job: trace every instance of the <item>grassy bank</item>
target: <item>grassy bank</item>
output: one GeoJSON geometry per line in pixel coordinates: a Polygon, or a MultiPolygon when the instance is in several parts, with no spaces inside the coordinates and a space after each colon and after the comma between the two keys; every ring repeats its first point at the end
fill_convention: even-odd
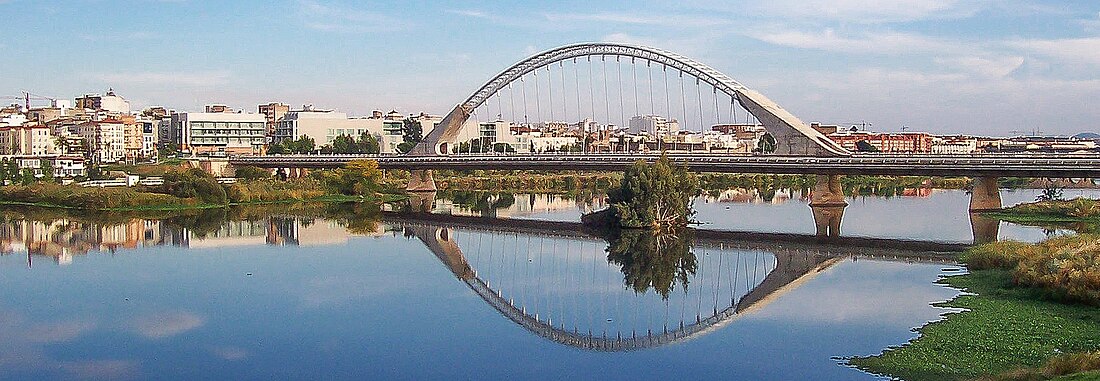
{"type": "Polygon", "coordinates": [[[1070,200],[1061,200],[1024,203],[997,211],[984,213],[987,216],[1016,224],[1073,230],[1079,233],[1100,233],[1100,201],[1086,198],[1078,198],[1070,200]]]}
{"type": "Polygon", "coordinates": [[[1032,222],[1067,222],[1090,221],[1100,221],[1100,201],[1086,198],[1076,198],[1071,200],[1061,200],[1036,202],[1019,204],[990,214],[998,218],[1011,219],[1032,222]]]}
{"type": "Polygon", "coordinates": [[[306,202],[389,202],[401,200],[406,196],[396,194],[354,195],[335,194],[328,192],[317,182],[309,179],[287,182],[268,180],[243,181],[225,187],[226,203],[212,203],[196,197],[179,197],[158,192],[154,187],[116,187],[100,188],[50,183],[39,183],[28,185],[12,185],[0,187],[0,205],[28,206],[78,210],[109,211],[171,211],[218,208],[241,205],[280,204],[306,202]]]}
{"type": "Polygon", "coordinates": [[[868,371],[909,380],[964,380],[983,376],[1004,380],[1045,380],[1066,374],[1099,369],[1100,361],[1089,362],[1087,352],[1100,350],[1100,235],[1080,235],[1052,239],[1035,245],[1011,242],[992,243],[971,249],[961,258],[972,270],[971,274],[943,278],[941,282],[968,292],[939,306],[966,310],[920,328],[921,336],[906,345],[886,350],[879,356],[851,359],[851,364],[868,371]]]}

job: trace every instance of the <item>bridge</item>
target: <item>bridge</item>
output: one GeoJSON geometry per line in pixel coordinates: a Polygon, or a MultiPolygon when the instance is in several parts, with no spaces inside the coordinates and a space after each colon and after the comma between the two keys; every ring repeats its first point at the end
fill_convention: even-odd
{"type": "Polygon", "coordinates": [[[766,235],[699,230],[675,266],[663,267],[658,259],[640,267],[628,261],[620,263],[613,244],[584,232],[583,225],[575,223],[493,219],[436,215],[387,213],[384,218],[388,225],[423,243],[455,277],[504,317],[536,335],[561,344],[592,351],[629,351],[656,347],[689,340],[705,335],[757,310],[803,284],[830,267],[846,259],[868,259],[952,264],[961,245],[881,239],[818,242],[814,236],[766,235]],[[681,275],[666,294],[655,289],[658,282],[637,288],[637,272],[649,275],[681,275]]]}
{"type": "MultiPolygon", "coordinates": [[[[401,156],[268,156],[231,158],[231,164],[286,169],[294,176],[310,169],[336,168],[353,159],[366,158],[378,161],[381,168],[413,170],[407,189],[416,192],[436,191],[432,170],[450,169],[547,170],[622,170],[637,160],[654,161],[664,151],[677,163],[699,172],[793,174],[818,175],[810,206],[846,206],[839,178],[844,175],[897,175],[964,176],[975,178],[969,210],[977,212],[1002,208],[997,182],[998,177],[1100,178],[1100,155],[882,155],[856,154],[846,150],[761,93],[704,64],[674,52],[651,47],[613,43],[581,43],[554,48],[528,57],[492,77],[461,103],[455,106],[408,154],[401,156]],[[689,141],[689,136],[702,137],[713,126],[763,128],[773,140],[759,147],[768,154],[730,154],[731,148],[715,150],[689,141]],[[546,130],[570,130],[581,135],[580,153],[550,154],[535,149],[534,140],[522,141],[511,132],[534,127],[546,130]],[[644,138],[640,142],[609,137],[626,126],[644,138]]],[[[748,152],[748,147],[738,146],[738,152],[748,152]]]]}

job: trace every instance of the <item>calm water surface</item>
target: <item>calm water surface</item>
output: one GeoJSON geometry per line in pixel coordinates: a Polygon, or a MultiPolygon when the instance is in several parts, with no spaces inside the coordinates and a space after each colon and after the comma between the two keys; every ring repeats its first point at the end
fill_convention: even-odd
{"type": "MultiPolygon", "coordinates": [[[[848,205],[843,211],[841,235],[846,236],[902,239],[940,242],[973,243],[974,237],[968,208],[969,196],[965,190],[956,190],[923,188],[906,190],[903,194],[891,197],[873,196],[848,197],[848,205]]],[[[806,192],[799,190],[780,190],[764,195],[754,189],[732,189],[715,196],[701,197],[695,201],[696,219],[703,224],[699,228],[732,231],[814,234],[816,229],[806,192]]],[[[480,195],[491,199],[487,202],[476,203],[477,196],[462,195],[456,199],[455,195],[440,193],[434,211],[440,213],[558,221],[578,221],[583,213],[606,207],[601,196],[571,198],[554,195],[519,194],[515,195],[480,195]]],[[[1052,234],[1063,234],[1068,231],[1000,222],[987,231],[1002,240],[1009,239],[1030,242],[1040,241],[1052,234]]],[[[1042,191],[1035,189],[1001,190],[1002,203],[1006,206],[1033,201],[1042,191]]],[[[1068,199],[1078,197],[1100,198],[1100,189],[1066,189],[1063,196],[1068,199]]]]}
{"type": "MultiPolygon", "coordinates": [[[[375,222],[259,215],[245,221],[209,221],[187,224],[176,221],[136,220],[103,224],[84,223],[74,219],[27,219],[9,212],[0,229],[0,379],[652,379],[675,379],[852,380],[877,378],[842,365],[838,357],[873,354],[913,338],[912,329],[946,312],[929,304],[952,297],[956,291],[932,284],[952,263],[918,252],[807,244],[689,239],[649,241],[635,237],[600,239],[575,232],[481,220],[437,221],[388,214],[375,222]]],[[[704,203],[703,216],[738,204],[704,203]]],[[[537,217],[560,216],[576,210],[529,214],[537,217]]]]}

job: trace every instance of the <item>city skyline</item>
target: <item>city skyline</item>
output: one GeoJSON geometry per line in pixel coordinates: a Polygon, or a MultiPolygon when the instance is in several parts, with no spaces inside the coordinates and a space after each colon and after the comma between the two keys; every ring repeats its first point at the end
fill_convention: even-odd
{"type": "Polygon", "coordinates": [[[881,131],[899,131],[901,127],[937,133],[1007,134],[1018,131],[1065,135],[1099,129],[1100,112],[1081,100],[1100,96],[1100,80],[1094,74],[1100,63],[1100,6],[1084,1],[1030,3],[1019,1],[903,1],[886,4],[863,0],[780,1],[764,6],[701,1],[649,4],[643,9],[629,2],[498,5],[463,3],[369,4],[310,0],[211,4],[189,1],[169,1],[45,3],[11,0],[0,1],[0,11],[21,15],[0,26],[0,48],[22,53],[0,63],[0,72],[25,74],[0,78],[0,96],[14,96],[22,90],[62,98],[113,88],[139,107],[158,105],[193,111],[208,103],[224,103],[251,112],[256,105],[278,100],[292,105],[309,103],[362,116],[375,109],[443,114],[499,71],[535,52],[579,41],[607,41],[643,44],[675,51],[705,63],[766,94],[804,120],[840,124],[866,121],[881,131]]]}

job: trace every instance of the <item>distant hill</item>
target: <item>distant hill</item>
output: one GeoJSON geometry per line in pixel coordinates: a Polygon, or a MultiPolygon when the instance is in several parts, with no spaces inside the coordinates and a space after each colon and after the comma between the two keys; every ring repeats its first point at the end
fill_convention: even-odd
{"type": "Polygon", "coordinates": [[[1084,132],[1073,136],[1074,138],[1081,139],[1096,140],[1100,139],[1100,134],[1095,133],[1091,132],[1084,132]]]}

